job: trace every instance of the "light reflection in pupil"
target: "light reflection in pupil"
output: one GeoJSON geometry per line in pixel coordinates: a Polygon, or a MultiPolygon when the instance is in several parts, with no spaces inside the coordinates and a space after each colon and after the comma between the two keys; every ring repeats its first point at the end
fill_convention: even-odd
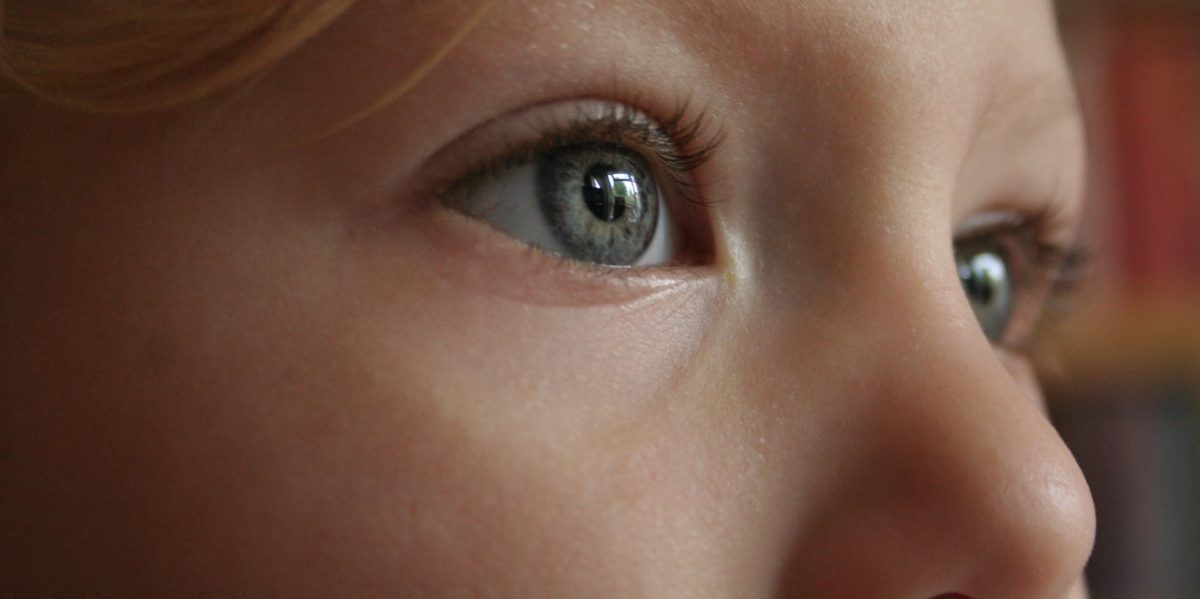
{"type": "Polygon", "coordinates": [[[640,221],[643,210],[641,203],[642,193],[634,175],[607,165],[596,165],[587,171],[584,177],[584,185],[582,189],[584,201],[591,213],[602,221],[611,222],[622,220],[628,212],[628,223],[636,223],[640,221]]]}
{"type": "Polygon", "coordinates": [[[1007,273],[1003,261],[996,255],[988,252],[984,252],[973,256],[959,267],[960,277],[970,297],[974,300],[986,305],[992,303],[999,286],[1003,285],[1007,273]]]}

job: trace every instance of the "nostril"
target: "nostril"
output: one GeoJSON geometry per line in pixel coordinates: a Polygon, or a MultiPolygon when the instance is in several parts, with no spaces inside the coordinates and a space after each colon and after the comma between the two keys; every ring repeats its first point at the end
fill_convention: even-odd
{"type": "Polygon", "coordinates": [[[932,599],[970,599],[970,597],[966,595],[958,593],[950,593],[946,594],[942,594],[935,597],[932,599]]]}

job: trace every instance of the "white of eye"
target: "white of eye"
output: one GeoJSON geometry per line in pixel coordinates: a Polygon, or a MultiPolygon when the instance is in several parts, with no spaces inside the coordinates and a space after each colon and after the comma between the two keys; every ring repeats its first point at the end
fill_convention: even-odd
{"type": "MultiPolygon", "coordinates": [[[[455,199],[454,205],[456,209],[485,222],[494,228],[523,242],[558,255],[571,256],[570,250],[554,230],[541,205],[537,186],[538,166],[534,160],[497,173],[484,175],[472,184],[464,195],[455,199]]],[[[669,264],[676,260],[678,251],[676,243],[677,234],[667,201],[659,199],[657,221],[650,242],[642,253],[631,266],[651,266],[669,264]]],[[[655,196],[661,198],[661,191],[655,196]]]]}

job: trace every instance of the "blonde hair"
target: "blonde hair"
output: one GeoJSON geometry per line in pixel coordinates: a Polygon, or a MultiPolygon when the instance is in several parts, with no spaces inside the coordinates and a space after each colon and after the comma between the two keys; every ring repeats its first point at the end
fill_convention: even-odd
{"type": "Polygon", "coordinates": [[[350,7],[356,0],[58,0],[0,0],[0,72],[10,83],[53,102],[95,112],[136,112],[170,107],[196,99],[237,82],[283,58],[328,25],[350,7]]]}
{"type": "MultiPolygon", "coordinates": [[[[91,112],[129,113],[168,108],[190,102],[239,82],[287,56],[346,12],[356,0],[0,0],[0,76],[10,84],[53,102],[91,112]]],[[[422,78],[472,29],[496,0],[486,0],[446,45],[377,102],[344,120],[355,120],[398,98],[422,78]]]]}

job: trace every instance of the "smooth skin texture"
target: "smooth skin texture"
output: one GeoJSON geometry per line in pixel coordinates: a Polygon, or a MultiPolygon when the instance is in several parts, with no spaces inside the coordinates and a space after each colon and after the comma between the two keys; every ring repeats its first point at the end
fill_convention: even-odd
{"type": "Polygon", "coordinates": [[[442,63],[398,101],[346,129],[304,145],[297,142],[378,99],[456,31],[471,8],[426,11],[417,3],[366,1],[286,62],[239,90],[164,113],[127,117],[88,116],[9,96],[0,111],[0,281],[0,481],[0,595],[659,597],[1079,597],[1095,525],[1089,491],[1070,454],[1046,418],[1026,359],[990,345],[976,322],[953,267],[952,239],[974,216],[1000,210],[1029,215],[1052,207],[1062,224],[1048,234],[1068,238],[1081,198],[1082,132],[1047,1],[617,0],[501,1],[442,63]],[[684,102],[725,139],[700,172],[713,258],[690,267],[606,274],[551,258],[446,208],[428,193],[430,181],[458,175],[523,128],[521,112],[584,99],[622,101],[662,121],[684,102]]]}

